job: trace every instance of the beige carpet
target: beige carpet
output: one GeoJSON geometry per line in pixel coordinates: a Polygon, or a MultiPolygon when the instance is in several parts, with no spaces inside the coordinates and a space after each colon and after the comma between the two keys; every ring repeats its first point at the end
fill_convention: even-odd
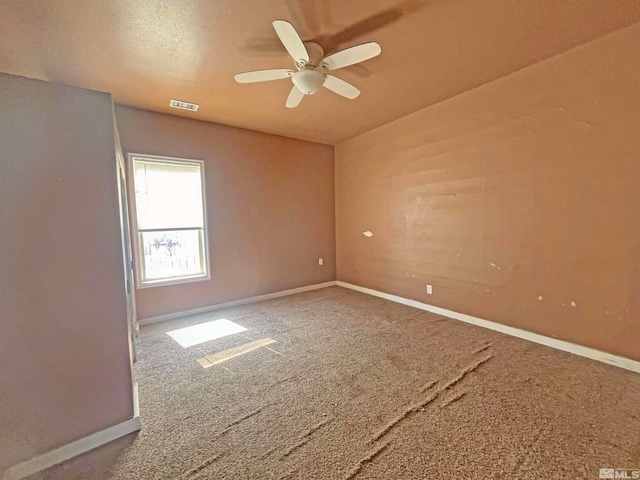
{"type": "Polygon", "coordinates": [[[640,375],[401,305],[337,287],[144,327],[136,371],[139,384],[142,431],[31,477],[41,479],[384,479],[599,479],[599,468],[640,468],[640,375]],[[164,332],[193,324],[225,317],[249,330],[184,349],[164,332]],[[246,351],[205,369],[196,360],[269,337],[277,342],[246,351]]]}

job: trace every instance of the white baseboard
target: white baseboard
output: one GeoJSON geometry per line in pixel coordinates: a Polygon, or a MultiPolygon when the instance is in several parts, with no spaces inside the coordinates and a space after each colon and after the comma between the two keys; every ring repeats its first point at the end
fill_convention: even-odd
{"type": "Polygon", "coordinates": [[[172,320],[186,316],[209,312],[226,308],[267,300],[300,293],[324,288],[336,285],[336,281],[330,281],[326,282],[271,293],[237,300],[198,308],[190,310],[141,319],[139,321],[140,326],[150,325],[150,324],[172,320]]]}
{"type": "Polygon", "coordinates": [[[340,281],[337,281],[335,285],[357,291],[441,315],[523,339],[605,363],[628,370],[640,373],[640,361],[630,359],[576,344],[538,334],[479,318],[394,295],[340,281]]]}
{"type": "Polygon", "coordinates": [[[123,436],[140,430],[140,420],[138,416],[134,416],[133,418],[78,440],[9,468],[0,477],[1,480],[19,480],[93,449],[117,439],[123,436]]]}
{"type": "Polygon", "coordinates": [[[133,409],[134,415],[133,413],[134,418],[139,417],[139,393],[138,382],[133,382],[133,409]]]}

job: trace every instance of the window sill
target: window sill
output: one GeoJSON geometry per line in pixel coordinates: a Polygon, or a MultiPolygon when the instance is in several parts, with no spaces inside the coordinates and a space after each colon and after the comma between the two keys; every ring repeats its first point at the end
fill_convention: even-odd
{"type": "Polygon", "coordinates": [[[137,282],[137,289],[142,289],[155,287],[175,285],[184,283],[188,283],[200,281],[210,280],[211,276],[207,274],[205,275],[201,275],[185,277],[174,278],[166,279],[152,280],[143,282],[137,282]]]}

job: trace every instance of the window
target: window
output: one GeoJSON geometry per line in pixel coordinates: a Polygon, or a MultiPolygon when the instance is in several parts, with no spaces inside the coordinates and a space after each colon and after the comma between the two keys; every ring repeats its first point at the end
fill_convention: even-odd
{"type": "Polygon", "coordinates": [[[135,198],[134,204],[136,224],[134,230],[137,236],[135,243],[140,264],[137,273],[139,287],[167,284],[209,278],[205,213],[203,162],[141,155],[128,155],[131,161],[135,198]]]}

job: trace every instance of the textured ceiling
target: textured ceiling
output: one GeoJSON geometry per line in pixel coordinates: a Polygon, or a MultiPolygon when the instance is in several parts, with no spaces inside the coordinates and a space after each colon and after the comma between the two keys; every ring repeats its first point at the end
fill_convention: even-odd
{"type": "Polygon", "coordinates": [[[110,92],[117,103],[324,143],[333,144],[497,78],[609,32],[640,21],[640,2],[634,0],[195,0],[1,0],[0,5],[0,71],[110,92]],[[355,100],[346,100],[324,89],[306,98],[297,109],[285,109],[285,101],[292,84],[289,79],[257,84],[236,84],[233,74],[256,69],[293,67],[293,62],[279,43],[271,24],[272,19],[291,20],[304,40],[315,40],[329,52],[372,40],[381,44],[383,54],[360,65],[336,71],[336,75],[356,85],[363,93],[355,100]],[[176,111],[167,107],[171,98],[201,104],[197,113],[176,111]]]}

